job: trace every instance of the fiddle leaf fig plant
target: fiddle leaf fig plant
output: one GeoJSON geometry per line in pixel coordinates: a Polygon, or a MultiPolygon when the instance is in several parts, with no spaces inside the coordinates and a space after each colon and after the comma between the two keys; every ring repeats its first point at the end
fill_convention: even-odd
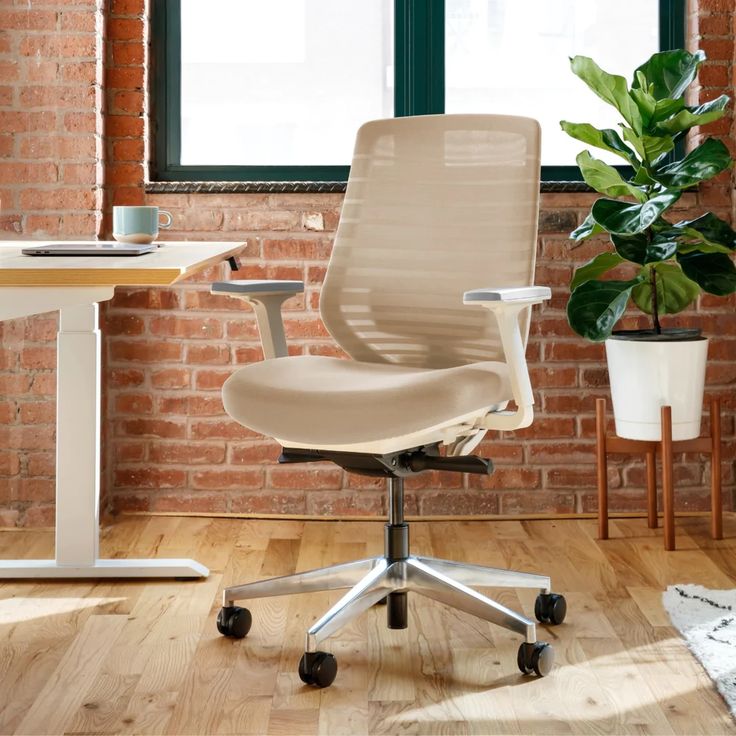
{"type": "Polygon", "coordinates": [[[736,292],[736,268],[731,258],[736,248],[736,233],[726,221],[709,212],[695,219],[673,222],[666,214],[685,191],[733,166],[728,148],[719,140],[709,137],[684,156],[677,159],[675,146],[691,128],[715,121],[723,116],[730,99],[725,94],[700,106],[686,106],[685,93],[706,57],[701,50],[693,54],[681,49],[657,53],[635,70],[630,87],[624,77],[605,72],[589,57],[577,56],[571,59],[571,70],[599,97],[617,109],[622,119],[619,129],[598,129],[590,124],[561,121],[562,130],[575,139],[618,156],[634,173],[626,179],[617,169],[583,150],[576,160],[586,184],[604,196],[594,203],[589,215],[569,236],[577,242],[607,232],[612,248],[575,270],[566,314],[573,331],[594,342],[608,338],[630,302],[652,318],[654,333],[661,334],[660,315],[679,313],[703,291],[720,296],[736,292]],[[633,276],[624,280],[600,278],[623,263],[634,264],[633,276]]]}

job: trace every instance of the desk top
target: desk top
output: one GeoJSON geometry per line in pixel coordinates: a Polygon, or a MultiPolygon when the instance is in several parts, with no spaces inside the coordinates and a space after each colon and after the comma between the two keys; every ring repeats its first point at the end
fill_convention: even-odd
{"type": "Polygon", "coordinates": [[[169,285],[196,272],[238,253],[244,246],[244,242],[204,242],[194,241],[180,242],[162,241],[156,251],[139,256],[28,256],[21,253],[22,248],[41,244],[49,241],[0,241],[0,286],[80,286],[169,285]]]}

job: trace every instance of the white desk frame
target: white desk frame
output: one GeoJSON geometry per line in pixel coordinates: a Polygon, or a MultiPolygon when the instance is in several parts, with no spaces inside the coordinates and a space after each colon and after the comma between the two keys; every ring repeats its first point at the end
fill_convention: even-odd
{"type": "MultiPolygon", "coordinates": [[[[8,578],[157,578],[166,577],[199,578],[209,575],[209,569],[193,559],[107,559],[99,557],[101,335],[98,324],[98,303],[112,299],[115,285],[45,286],[25,286],[0,286],[0,321],[56,310],[60,311],[57,347],[56,519],[55,559],[25,560],[0,560],[0,580],[8,578]]],[[[236,252],[240,244],[232,243],[229,250],[236,252]]],[[[231,254],[222,252],[220,261],[231,254]]]]}

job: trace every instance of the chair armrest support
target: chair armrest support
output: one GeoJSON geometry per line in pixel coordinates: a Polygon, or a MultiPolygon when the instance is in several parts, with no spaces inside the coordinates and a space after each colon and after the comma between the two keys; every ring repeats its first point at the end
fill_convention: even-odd
{"type": "Polygon", "coordinates": [[[488,414],[483,426],[489,429],[509,430],[522,428],[530,425],[533,419],[533,392],[526,362],[524,344],[519,323],[519,314],[532,304],[539,303],[552,297],[549,287],[533,286],[527,287],[492,289],[492,288],[475,290],[464,293],[464,303],[482,306],[493,312],[496,318],[505,359],[509,369],[513,397],[517,407],[516,412],[499,412],[488,414]]]}
{"type": "Polygon", "coordinates": [[[280,305],[288,298],[304,291],[304,283],[300,281],[262,280],[232,280],[213,283],[211,287],[211,294],[229,296],[241,299],[253,307],[256,317],[265,359],[288,356],[280,305]]]}

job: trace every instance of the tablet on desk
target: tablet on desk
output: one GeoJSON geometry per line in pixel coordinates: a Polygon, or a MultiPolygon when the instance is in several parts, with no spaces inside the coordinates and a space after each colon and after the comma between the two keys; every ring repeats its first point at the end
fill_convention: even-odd
{"type": "Polygon", "coordinates": [[[59,243],[49,242],[23,248],[21,253],[32,256],[137,256],[154,251],[157,247],[157,243],[145,244],[129,244],[112,241],[101,241],[99,242],[59,243]]]}

